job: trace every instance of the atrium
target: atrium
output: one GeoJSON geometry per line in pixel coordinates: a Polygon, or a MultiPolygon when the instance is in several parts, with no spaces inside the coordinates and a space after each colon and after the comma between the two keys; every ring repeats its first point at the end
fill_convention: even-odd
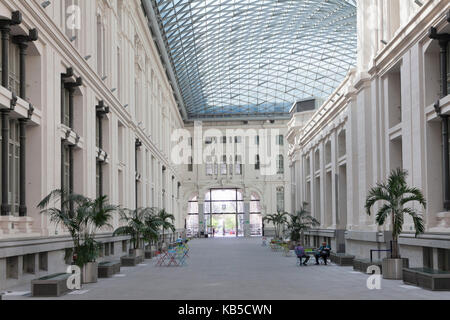
{"type": "Polygon", "coordinates": [[[444,0],[175,0],[0,0],[0,145],[0,300],[272,300],[381,300],[450,299],[450,1],[444,0]]]}

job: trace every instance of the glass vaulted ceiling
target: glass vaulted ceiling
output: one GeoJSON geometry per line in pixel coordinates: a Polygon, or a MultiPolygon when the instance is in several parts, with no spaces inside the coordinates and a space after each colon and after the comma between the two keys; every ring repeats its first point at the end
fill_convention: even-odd
{"type": "Polygon", "coordinates": [[[285,116],[295,101],[313,97],[325,98],[335,89],[355,63],[356,55],[356,0],[152,0],[159,23],[184,102],[189,119],[244,117],[244,118],[285,116]]]}

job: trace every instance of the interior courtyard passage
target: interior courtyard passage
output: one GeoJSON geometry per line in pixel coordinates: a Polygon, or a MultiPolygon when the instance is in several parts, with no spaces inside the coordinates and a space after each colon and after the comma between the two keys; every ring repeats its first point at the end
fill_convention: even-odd
{"type": "MultiPolygon", "coordinates": [[[[311,300],[322,299],[450,299],[450,292],[434,292],[411,286],[407,286],[401,281],[381,280],[381,290],[369,290],[366,285],[369,275],[353,271],[351,267],[342,267],[334,265],[314,265],[313,258],[306,267],[296,266],[296,257],[286,257],[280,252],[273,252],[268,246],[263,248],[261,238],[216,238],[212,239],[195,239],[190,242],[189,258],[186,267],[155,267],[156,259],[146,260],[136,267],[121,267],[121,273],[112,278],[99,280],[99,282],[91,285],[83,285],[82,289],[56,299],[162,299],[189,300],[203,299],[207,300],[284,299],[306,299],[311,300]]],[[[30,285],[15,288],[3,299],[18,299],[33,300],[29,295],[30,285]]]]}

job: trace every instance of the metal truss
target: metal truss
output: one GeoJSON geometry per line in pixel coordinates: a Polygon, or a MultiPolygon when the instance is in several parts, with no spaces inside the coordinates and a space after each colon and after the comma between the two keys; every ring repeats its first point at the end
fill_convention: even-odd
{"type": "Polygon", "coordinates": [[[356,0],[151,0],[176,80],[182,96],[188,119],[217,118],[274,117],[286,114],[294,102],[310,97],[326,98],[340,83],[356,61],[357,34],[356,27],[356,0]]]}

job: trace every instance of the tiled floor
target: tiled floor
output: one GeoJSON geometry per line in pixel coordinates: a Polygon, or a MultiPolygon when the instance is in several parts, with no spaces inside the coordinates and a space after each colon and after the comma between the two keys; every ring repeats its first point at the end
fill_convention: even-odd
{"type": "MultiPolygon", "coordinates": [[[[190,242],[190,256],[187,267],[155,267],[155,260],[147,260],[142,264],[133,268],[122,268],[121,274],[109,279],[99,279],[99,283],[83,286],[81,291],[66,295],[57,299],[157,299],[194,300],[199,299],[212,300],[221,299],[225,300],[262,299],[386,299],[450,299],[450,292],[434,292],[406,285],[401,281],[381,280],[381,290],[368,290],[367,283],[368,275],[352,271],[352,267],[326,266],[315,266],[313,260],[308,267],[297,267],[295,257],[284,257],[281,252],[273,252],[267,247],[261,247],[261,239],[198,239],[190,242]]],[[[29,285],[12,289],[12,293],[3,299],[34,299],[25,293],[30,291],[29,285]]]]}

